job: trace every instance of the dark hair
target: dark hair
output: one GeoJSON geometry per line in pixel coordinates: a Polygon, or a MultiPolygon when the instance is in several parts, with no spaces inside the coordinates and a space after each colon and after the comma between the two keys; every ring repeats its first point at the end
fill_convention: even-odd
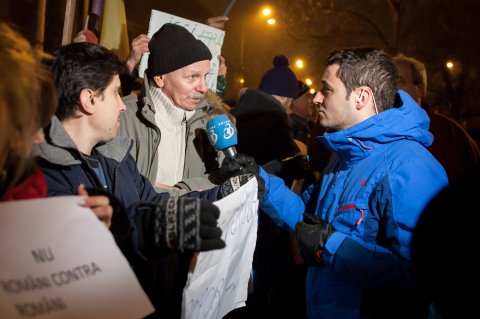
{"type": "Polygon", "coordinates": [[[329,53],[324,63],[325,67],[335,64],[339,65],[337,75],[344,84],[347,90],[347,94],[346,98],[348,98],[353,90],[360,86],[368,86],[373,92],[379,112],[393,107],[397,88],[398,76],[397,70],[392,58],[380,49],[372,48],[348,48],[350,49],[336,50],[329,53]]]}
{"type": "Polygon", "coordinates": [[[73,117],[78,108],[78,103],[81,91],[88,88],[101,95],[113,79],[114,76],[122,74],[124,70],[123,64],[113,52],[99,45],[83,42],[78,43],[72,43],[68,45],[60,47],[54,54],[54,59],[51,65],[51,69],[54,75],[58,98],[58,106],[56,114],[60,120],[67,118],[73,117]]]}

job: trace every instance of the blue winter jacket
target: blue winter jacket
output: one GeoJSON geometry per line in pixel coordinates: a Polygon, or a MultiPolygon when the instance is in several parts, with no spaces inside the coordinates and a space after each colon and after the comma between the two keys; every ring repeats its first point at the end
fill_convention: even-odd
{"type": "MultiPolygon", "coordinates": [[[[316,137],[335,154],[319,180],[320,186],[318,198],[312,198],[314,205],[313,213],[332,224],[336,230],[328,240],[322,258],[325,265],[308,268],[306,289],[308,318],[348,318],[397,317],[397,312],[410,306],[409,300],[418,300],[418,292],[410,272],[410,240],[418,218],[428,201],[449,182],[443,168],[426,148],[431,145],[434,136],[428,131],[429,119],[425,112],[403,91],[398,91],[403,104],[399,107],[384,111],[348,129],[316,137]]],[[[306,190],[300,197],[290,191],[281,180],[261,170],[260,175],[265,180],[266,194],[260,203],[260,208],[268,214],[276,223],[294,231],[296,222],[301,221],[315,185],[306,190]]],[[[414,310],[409,310],[410,318],[415,318],[414,310]]]]}

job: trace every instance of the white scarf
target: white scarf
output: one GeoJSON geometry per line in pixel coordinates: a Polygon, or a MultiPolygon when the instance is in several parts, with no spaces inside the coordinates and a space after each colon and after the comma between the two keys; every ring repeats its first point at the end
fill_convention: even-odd
{"type": "Polygon", "coordinates": [[[155,121],[161,132],[161,137],[157,152],[158,152],[158,165],[155,185],[160,184],[173,185],[182,180],[185,161],[186,141],[186,120],[192,117],[195,111],[187,111],[176,107],[162,91],[161,89],[151,85],[150,91],[155,109],[155,121]]]}

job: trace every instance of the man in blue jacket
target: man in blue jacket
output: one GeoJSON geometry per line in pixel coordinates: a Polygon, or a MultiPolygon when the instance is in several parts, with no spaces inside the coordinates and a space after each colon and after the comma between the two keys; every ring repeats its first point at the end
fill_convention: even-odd
{"type": "Polygon", "coordinates": [[[194,251],[204,251],[223,248],[225,244],[221,238],[221,230],[217,227],[218,209],[210,202],[226,196],[238,188],[251,177],[246,175],[237,176],[227,180],[222,184],[207,191],[187,193],[188,197],[170,197],[168,193],[157,193],[147,178],[140,174],[130,153],[133,142],[129,139],[115,136],[120,125],[120,115],[126,108],[120,94],[120,75],[123,71],[123,66],[114,53],[98,45],[87,43],[73,43],[57,49],[51,68],[54,74],[58,95],[58,109],[49,126],[45,131],[45,143],[37,145],[35,151],[47,180],[48,196],[74,195],[81,184],[88,188],[99,189],[110,195],[113,207],[130,207],[130,219],[114,212],[112,223],[112,232],[118,243],[128,238],[133,227],[135,253],[126,242],[122,250],[132,265],[143,287],[151,299],[157,311],[154,316],[174,317],[173,313],[180,313],[180,304],[176,296],[181,295],[184,285],[177,277],[186,278],[190,259],[194,251]],[[162,262],[167,261],[174,251],[181,251],[180,258],[185,260],[186,269],[175,269],[172,276],[170,268],[167,274],[160,276],[162,262]]]}
{"type": "Polygon", "coordinates": [[[327,132],[318,138],[334,155],[319,180],[300,196],[290,191],[281,180],[260,169],[260,175],[265,181],[265,194],[259,206],[277,223],[295,233],[299,252],[304,262],[309,265],[306,285],[308,318],[425,318],[428,313],[428,304],[424,301],[411,275],[410,240],[419,215],[430,199],[448,183],[445,171],[427,149],[434,139],[428,130],[429,118],[408,94],[402,91],[396,92],[398,75],[392,58],[380,50],[371,48],[352,48],[330,53],[326,60],[321,89],[312,101],[319,106],[319,120],[327,132]]]}

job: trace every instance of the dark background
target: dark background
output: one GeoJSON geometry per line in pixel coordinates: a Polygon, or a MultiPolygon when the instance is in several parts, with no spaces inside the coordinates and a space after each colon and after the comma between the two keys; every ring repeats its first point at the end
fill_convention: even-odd
{"type": "MultiPolygon", "coordinates": [[[[480,24],[476,18],[480,12],[480,1],[476,0],[328,0],[280,0],[267,2],[252,0],[237,0],[231,11],[225,28],[226,34],[222,54],[226,59],[228,70],[227,79],[229,88],[225,100],[236,100],[238,90],[244,86],[256,88],[262,75],[272,64],[272,59],[277,54],[284,54],[288,56],[292,68],[300,79],[311,78],[314,82],[313,87],[317,90],[323,71],[323,60],[330,49],[351,46],[378,46],[393,55],[402,52],[426,62],[429,81],[429,101],[434,104],[443,112],[453,116],[476,137],[480,126],[480,107],[478,102],[480,98],[480,47],[479,43],[480,24]],[[267,25],[259,13],[266,4],[270,6],[277,21],[273,26],[267,25]],[[293,65],[297,57],[305,60],[305,68],[300,70],[293,65]],[[445,66],[446,61],[454,61],[454,69],[448,70],[445,66]],[[245,80],[244,84],[239,83],[241,78],[245,80]],[[244,39],[242,48],[242,34],[244,39]]],[[[150,10],[155,9],[204,23],[208,17],[222,15],[231,0],[125,0],[127,23],[130,41],[141,33],[147,33],[150,10]]],[[[0,18],[16,24],[21,32],[34,43],[36,27],[38,0],[2,0],[0,4],[0,18]]],[[[50,52],[61,43],[66,0],[47,0],[44,49],[50,52]]],[[[76,13],[73,36],[83,27],[84,0],[77,0],[76,13]]]]}

